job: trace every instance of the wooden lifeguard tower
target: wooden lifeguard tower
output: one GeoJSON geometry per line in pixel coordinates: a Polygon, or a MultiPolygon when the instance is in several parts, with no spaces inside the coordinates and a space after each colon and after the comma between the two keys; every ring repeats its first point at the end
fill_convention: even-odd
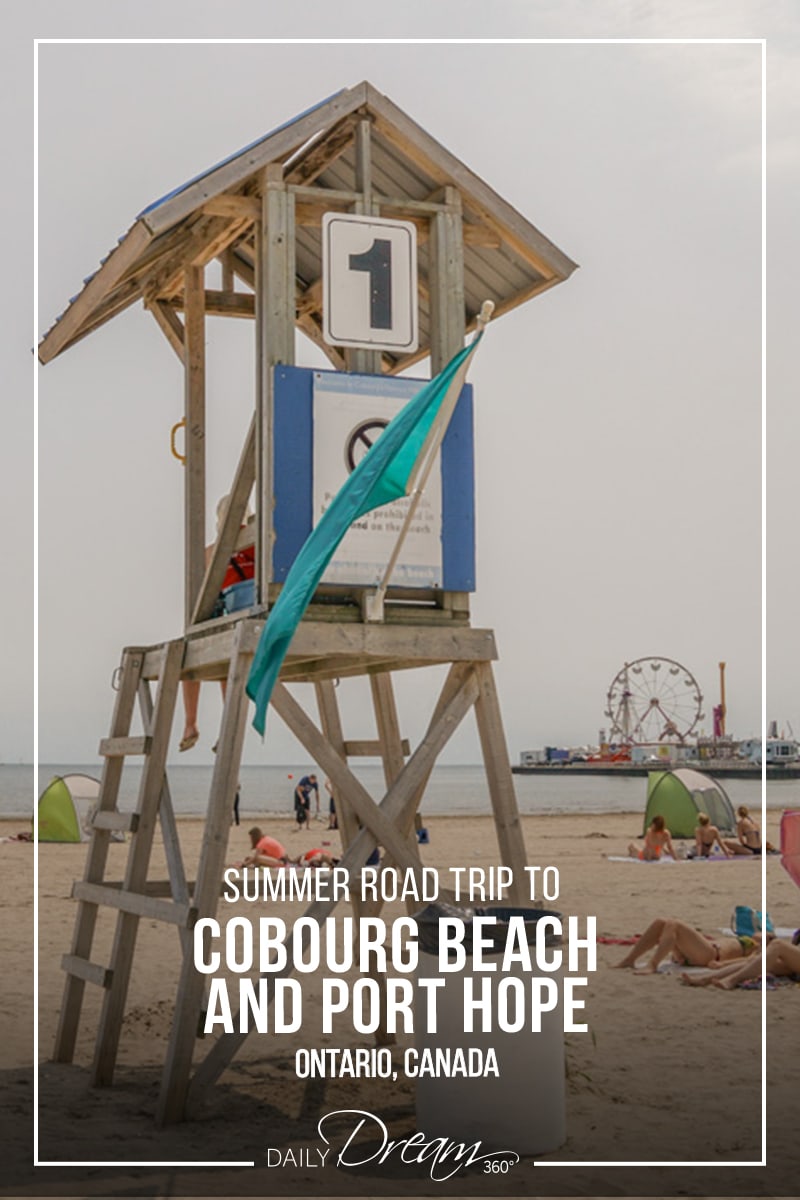
{"type": "MultiPolygon", "coordinates": [[[[112,1083],[140,918],[170,921],[180,932],[183,960],[158,1108],[161,1124],[182,1119],[231,1060],[245,1035],[224,1034],[195,1065],[196,1032],[203,1002],[203,980],[193,967],[191,926],[217,911],[248,709],[244,688],[253,654],[280,587],[298,527],[286,540],[277,425],[293,416],[281,389],[294,364],[296,327],[321,349],[336,372],[387,379],[427,356],[434,375],[460,350],[484,300],[492,299],[499,315],[568,278],[576,265],[371,84],[364,82],[327,99],[145,209],[39,344],[44,364],[140,299],[185,367],[185,627],[180,636],[159,645],[124,649],[109,736],[99,745],[105,763],[84,878],[74,886],[77,911],[54,1057],[64,1063],[73,1058],[85,984],[104,989],[91,1078],[97,1086],[112,1083]],[[331,338],[323,243],[332,213],[397,224],[414,235],[411,285],[415,330],[387,343],[386,322],[377,319],[378,337],[331,338]],[[254,410],[210,562],[206,563],[205,318],[210,315],[252,319],[255,332],[256,388],[254,410]],[[196,883],[186,879],[165,769],[181,679],[223,680],[227,686],[196,883]],[[255,605],[215,618],[212,611],[254,492],[255,605]],[[110,963],[103,967],[90,959],[99,907],[116,909],[117,923],[110,963]],[[129,755],[144,757],[136,812],[118,812],[119,778],[129,755]],[[110,838],[119,829],[129,833],[128,865],[121,887],[104,879],[110,838]],[[148,878],[154,832],[160,821],[170,876],[167,889],[148,878]],[[219,291],[206,286],[206,267],[217,259],[222,266],[219,291]],[[143,734],[131,732],[137,703],[143,734]]],[[[413,823],[429,776],[444,745],[469,710],[474,707],[502,861],[521,878],[525,855],[492,666],[496,653],[492,631],[470,627],[470,569],[444,561],[436,579],[421,586],[391,584],[377,620],[368,608],[370,586],[359,580],[321,586],[290,646],[271,704],[335,787],[346,865],[356,871],[378,843],[390,861],[413,870],[420,865],[413,823]],[[393,671],[447,663],[449,670],[424,737],[413,752],[403,737],[392,685],[393,671]],[[334,682],[348,676],[365,677],[371,690],[378,738],[362,740],[345,735],[334,682]],[[365,754],[382,758],[387,790],[379,802],[368,794],[348,767],[348,760],[365,754]],[[312,683],[319,717],[311,717],[285,685],[312,683]]],[[[308,912],[322,921],[333,905],[316,903],[308,912]]]]}

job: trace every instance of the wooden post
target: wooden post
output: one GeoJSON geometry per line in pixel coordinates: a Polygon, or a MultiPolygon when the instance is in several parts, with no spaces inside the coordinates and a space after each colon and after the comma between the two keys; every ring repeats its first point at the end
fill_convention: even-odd
{"type": "MultiPolygon", "coordinates": [[[[362,199],[354,204],[355,213],[372,216],[379,216],[379,206],[373,198],[371,151],[371,120],[364,118],[358,122],[355,130],[356,190],[362,193],[362,199]]],[[[381,352],[362,348],[345,349],[346,370],[363,374],[381,374],[381,352]]]]}
{"type": "Polygon", "coordinates": [[[463,236],[460,194],[456,188],[448,186],[443,189],[447,210],[436,212],[431,220],[429,285],[430,299],[430,336],[431,374],[436,375],[463,346],[465,331],[463,236]]]}
{"type": "Polygon", "coordinates": [[[185,408],[186,427],[185,432],[184,511],[185,527],[185,622],[188,627],[205,571],[205,303],[203,266],[187,265],[185,271],[185,302],[184,352],[185,408]]]}
{"type": "MultiPolygon", "coordinates": [[[[194,904],[198,917],[214,917],[217,910],[230,829],[231,813],[236,789],[247,715],[247,698],[244,690],[252,656],[239,650],[245,635],[245,624],[241,622],[237,630],[228,673],[226,697],[212,779],[203,841],[194,894],[194,904]]],[[[184,955],[172,1026],[162,1078],[157,1117],[159,1126],[183,1119],[197,1028],[205,986],[204,976],[195,969],[192,953],[184,955]]]]}
{"type": "Polygon", "coordinates": [[[475,663],[475,672],[479,686],[479,694],[474,706],[502,862],[512,868],[514,875],[513,900],[519,904],[527,898],[525,867],[527,861],[523,834],[515,795],[513,779],[494,677],[490,662],[475,663]]]}
{"type": "MultiPolygon", "coordinates": [[[[345,743],[334,682],[330,680],[321,680],[315,684],[315,688],[322,732],[331,747],[345,763],[346,761],[345,743]]],[[[351,844],[358,832],[358,824],[346,793],[334,788],[334,792],[337,821],[341,833],[342,844],[345,849],[351,844]]]]}
{"type": "Polygon", "coordinates": [[[284,183],[282,165],[275,163],[266,167],[262,177],[262,217],[255,225],[256,357],[256,501],[257,508],[256,575],[257,597],[262,605],[267,606],[272,569],[273,510],[274,504],[273,461],[273,420],[274,368],[276,364],[294,364],[295,312],[295,240],[293,195],[284,183]]]}
{"type": "MultiPolygon", "coordinates": [[[[442,191],[447,210],[436,212],[431,220],[429,284],[430,298],[430,342],[431,376],[436,375],[463,346],[465,333],[464,254],[461,196],[455,187],[447,186],[442,191]]],[[[442,603],[451,613],[469,617],[469,593],[448,592],[443,593],[442,603]]]]}

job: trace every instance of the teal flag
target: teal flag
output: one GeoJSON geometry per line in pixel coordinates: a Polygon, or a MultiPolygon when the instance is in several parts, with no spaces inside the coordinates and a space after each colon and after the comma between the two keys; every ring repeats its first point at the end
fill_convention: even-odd
{"type": "Polygon", "coordinates": [[[440,373],[417,393],[392,420],[340,489],[300,550],[288,574],[276,604],[270,611],[256,651],[246,687],[247,694],[255,703],[254,727],[263,737],[269,700],[283,661],[296,629],[332,556],[352,523],[367,512],[405,496],[427,437],[452,387],[461,388],[463,367],[480,340],[479,333],[471,343],[456,355],[440,373]]]}

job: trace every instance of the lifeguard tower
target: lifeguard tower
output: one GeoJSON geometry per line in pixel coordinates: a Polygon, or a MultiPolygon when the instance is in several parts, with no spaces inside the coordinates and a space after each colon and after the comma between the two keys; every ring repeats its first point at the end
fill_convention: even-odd
{"type": "MultiPolygon", "coordinates": [[[[161,1124],[183,1119],[230,1062],[245,1034],[223,1034],[199,1062],[194,1061],[204,982],[193,966],[191,928],[198,918],[216,915],[248,710],[245,683],[260,635],[295,553],[315,520],[320,453],[313,433],[330,393],[367,397],[363,423],[347,429],[350,457],[408,394],[399,372],[429,356],[431,377],[460,349],[486,298],[500,315],[568,278],[576,264],[371,84],[363,81],[308,110],[145,209],[40,343],[39,358],[45,364],[132,304],[141,300],[185,368],[185,629],[161,645],[125,648],[109,735],[99,745],[105,764],[84,877],[74,887],[77,910],[54,1057],[72,1061],[86,983],[104,989],[91,1078],[98,1086],[112,1083],[140,919],[167,921],[179,929],[183,960],[157,1112],[161,1124]],[[214,549],[207,564],[205,321],[210,314],[253,321],[256,378],[254,410],[214,549]],[[226,691],[196,882],[186,878],[165,768],[181,680],[224,680],[226,691]],[[248,608],[212,617],[228,562],[242,539],[242,525],[255,548],[254,601],[248,608]],[[117,802],[124,762],[131,754],[144,757],[136,812],[119,812],[117,802]],[[108,966],[91,961],[99,909],[116,910],[116,932],[108,966]],[[122,885],[105,880],[109,838],[121,829],[129,834],[128,863],[122,885]],[[332,371],[305,371],[294,365],[296,327],[324,352],[332,371]],[[169,883],[149,879],[152,844],[159,821],[169,869],[169,883]],[[221,288],[207,287],[206,267],[221,263],[221,288]],[[256,515],[248,531],[244,516],[252,494],[256,515]],[[143,733],[132,732],[137,705],[143,733]]],[[[356,872],[377,843],[401,868],[419,868],[414,823],[430,772],[453,731],[474,707],[501,858],[522,879],[525,854],[492,666],[496,653],[493,633],[470,627],[469,592],[474,589],[471,412],[466,388],[444,446],[429,558],[409,556],[378,607],[369,564],[343,561],[319,588],[289,648],[271,704],[335,787],[346,866],[356,872]],[[392,683],[393,672],[438,664],[450,666],[424,736],[414,751],[403,737],[392,683]],[[334,682],[363,676],[372,692],[377,738],[350,737],[343,728],[334,682]],[[379,801],[368,794],[347,765],[360,755],[382,758],[387,791],[379,801]],[[318,713],[310,716],[286,684],[311,683],[318,713]]],[[[324,920],[334,905],[316,903],[307,914],[324,920]]]]}

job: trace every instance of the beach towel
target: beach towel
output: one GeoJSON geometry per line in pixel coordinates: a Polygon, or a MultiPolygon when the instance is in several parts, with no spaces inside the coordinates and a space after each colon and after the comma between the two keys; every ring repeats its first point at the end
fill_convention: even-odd
{"type": "Polygon", "coordinates": [[[638,857],[624,856],[617,856],[609,855],[607,857],[608,861],[632,863],[637,863],[649,866],[658,863],[667,863],[674,864],[677,862],[682,862],[687,860],[674,860],[667,856],[663,856],[659,859],[649,860],[639,859],[638,857]]]}

